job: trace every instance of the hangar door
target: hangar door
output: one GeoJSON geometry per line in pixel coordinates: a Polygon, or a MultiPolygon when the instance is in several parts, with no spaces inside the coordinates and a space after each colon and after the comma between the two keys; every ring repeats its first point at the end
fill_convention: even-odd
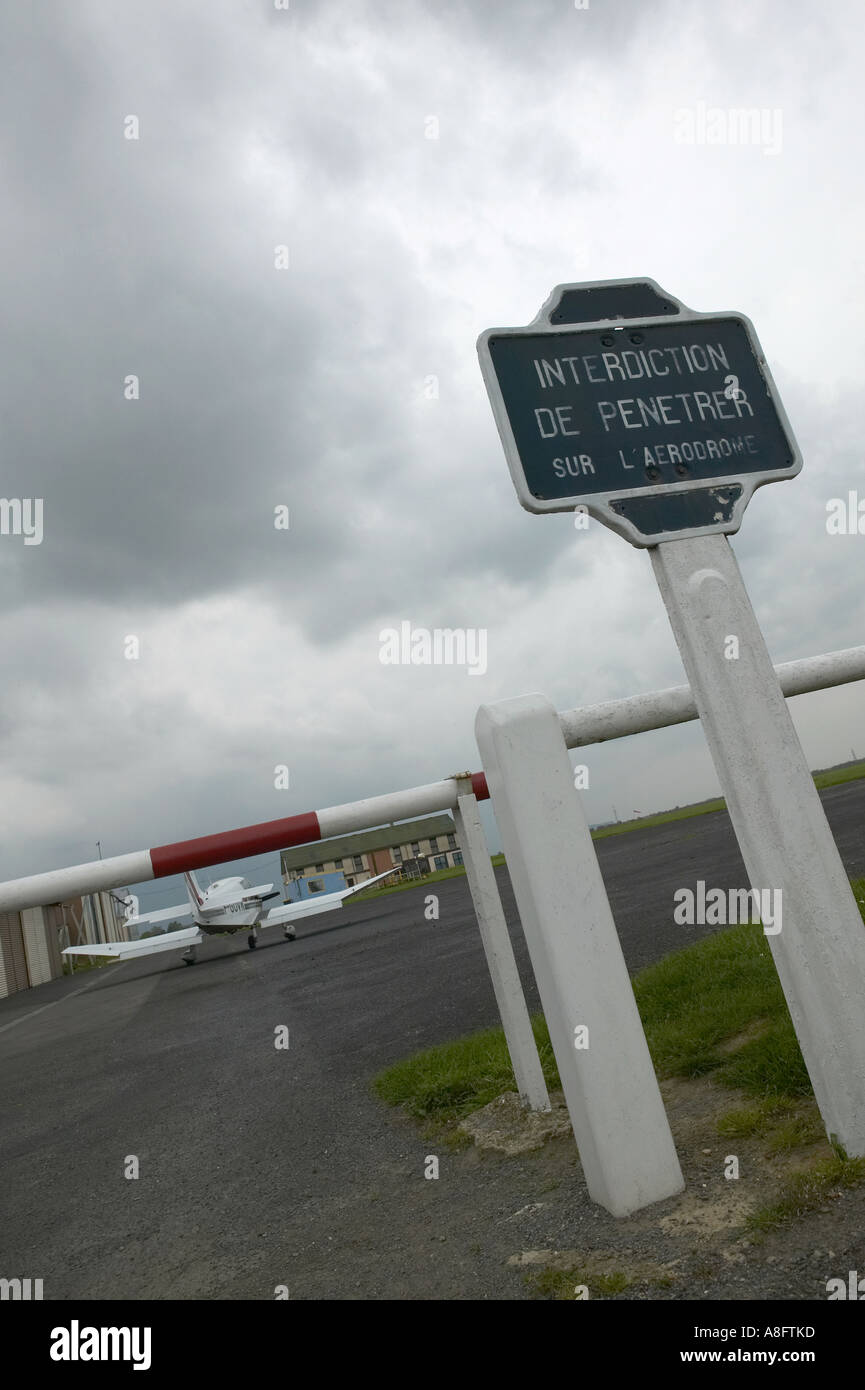
{"type": "Polygon", "coordinates": [[[9,995],[30,986],[20,917],[17,912],[0,912],[0,996],[9,995]]]}

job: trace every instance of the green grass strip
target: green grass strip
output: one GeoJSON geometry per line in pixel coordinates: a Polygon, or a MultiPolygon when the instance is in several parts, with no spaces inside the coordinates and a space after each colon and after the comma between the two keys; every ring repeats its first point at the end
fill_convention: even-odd
{"type": "MultiPolygon", "coordinates": [[[[692,1078],[707,1075],[766,1104],[811,1095],[811,1087],[766,938],[759,923],[731,927],[675,953],[640,972],[633,980],[635,996],[657,1075],[692,1078]]],[[[373,1080],[374,1090],[385,1102],[403,1107],[412,1116],[446,1122],[457,1120],[515,1086],[502,1028],[495,1028],[425,1050],[386,1069],[373,1080]]],[[[548,1086],[556,1090],[560,1083],[545,1021],[540,1013],[531,1020],[548,1086]]],[[[852,884],[861,910],[865,897],[865,879],[852,884]]]]}

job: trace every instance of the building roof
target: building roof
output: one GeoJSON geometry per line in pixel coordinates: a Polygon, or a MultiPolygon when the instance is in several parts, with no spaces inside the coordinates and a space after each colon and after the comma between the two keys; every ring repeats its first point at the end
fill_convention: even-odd
{"type": "Polygon", "coordinates": [[[446,812],[424,818],[380,827],[339,837],[313,842],[281,851],[281,872],[313,863],[322,863],[373,850],[407,844],[441,834],[455,834],[454,820],[446,812]]]}

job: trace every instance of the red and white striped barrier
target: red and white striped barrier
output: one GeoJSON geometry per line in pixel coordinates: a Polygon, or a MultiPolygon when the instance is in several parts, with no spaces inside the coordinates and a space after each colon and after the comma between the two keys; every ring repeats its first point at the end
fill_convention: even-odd
{"type": "MultiPolygon", "coordinates": [[[[0,911],[13,911],[60,902],[85,894],[133,884],[295,846],[443,810],[454,810],[458,802],[457,779],[453,777],[431,784],[233,830],[0,883],[0,911]]],[[[697,708],[689,686],[681,686],[561,712],[559,716],[568,748],[584,746],[697,719],[697,708]]],[[[865,645],[774,666],[782,691],[788,697],[865,679],[865,645]]],[[[485,774],[469,774],[476,800],[489,799],[485,774]]]]}
{"type": "MultiPolygon", "coordinates": [[[[65,901],[82,895],[142,882],[325,839],[394,821],[402,820],[457,807],[457,779],[451,778],[431,784],[232,830],[0,883],[0,911],[13,911],[65,901]]],[[[470,775],[473,794],[479,800],[489,798],[484,773],[470,775]]]]}

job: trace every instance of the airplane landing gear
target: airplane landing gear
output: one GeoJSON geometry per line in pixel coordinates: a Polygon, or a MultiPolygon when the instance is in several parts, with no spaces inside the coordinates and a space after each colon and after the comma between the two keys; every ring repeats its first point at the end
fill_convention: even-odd
{"type": "Polygon", "coordinates": [[[195,947],[193,946],[181,956],[183,963],[188,966],[196,964],[196,956],[195,947]]]}
{"type": "Polygon", "coordinates": [[[251,933],[248,938],[248,947],[251,951],[255,949],[257,945],[257,939],[255,933],[251,933]]]}
{"type": "Polygon", "coordinates": [[[290,928],[285,930],[284,935],[284,939],[287,941],[294,941],[296,938],[296,934],[295,930],[290,928]]]}

